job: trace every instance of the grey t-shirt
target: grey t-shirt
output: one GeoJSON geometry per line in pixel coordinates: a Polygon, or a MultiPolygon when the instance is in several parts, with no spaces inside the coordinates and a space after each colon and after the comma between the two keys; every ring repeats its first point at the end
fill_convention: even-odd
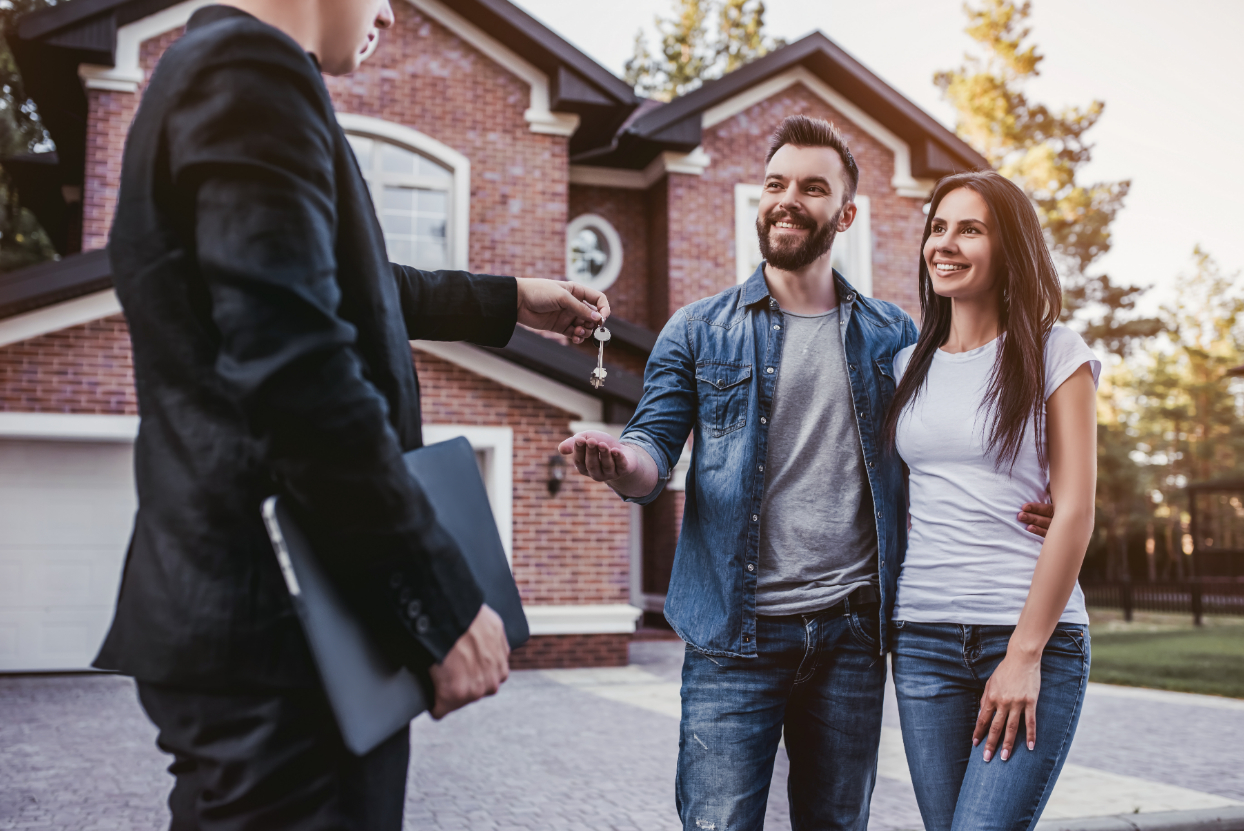
{"type": "Polygon", "coordinates": [[[765,470],[766,484],[761,510],[760,561],[756,602],[758,615],[812,614],[836,604],[858,586],[877,583],[877,540],[871,499],[846,366],[837,308],[825,314],[809,316],[784,313],[785,340],[775,388],[765,470]]]}

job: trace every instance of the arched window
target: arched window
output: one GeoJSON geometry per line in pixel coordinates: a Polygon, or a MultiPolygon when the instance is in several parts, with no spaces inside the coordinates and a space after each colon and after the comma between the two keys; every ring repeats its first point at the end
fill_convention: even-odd
{"type": "Polygon", "coordinates": [[[421,133],[406,127],[377,119],[341,113],[339,118],[370,190],[384,235],[389,258],[394,262],[429,270],[467,267],[467,247],[469,183],[469,163],[464,156],[421,133]]]}

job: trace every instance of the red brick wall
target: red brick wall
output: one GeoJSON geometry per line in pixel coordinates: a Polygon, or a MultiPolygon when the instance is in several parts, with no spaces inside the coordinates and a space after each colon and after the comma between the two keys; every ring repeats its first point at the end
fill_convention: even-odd
{"type": "Polygon", "coordinates": [[[648,220],[646,208],[646,195],[645,191],[575,185],[569,188],[569,220],[590,213],[599,215],[615,227],[621,239],[623,251],[622,269],[616,282],[607,291],[613,313],[631,322],[647,326],[649,314],[648,305],[649,278],[648,263],[648,220]]]}
{"type": "Polygon", "coordinates": [[[396,26],[382,36],[377,52],[349,77],[325,79],[338,111],[376,117],[411,127],[465,154],[471,161],[469,268],[473,271],[531,277],[564,277],[568,175],[568,138],[532,133],[523,115],[529,104],[530,87],[407,3],[395,3],[396,26]]]}
{"type": "Polygon", "coordinates": [[[785,115],[802,113],[832,121],[842,131],[861,170],[859,193],[870,197],[873,244],[873,283],[875,296],[898,303],[912,314],[919,312],[915,266],[923,227],[922,200],[896,196],[890,184],[894,169],[893,153],[802,85],[798,84],[703,132],[702,145],[712,161],[702,176],[671,174],[668,178],[670,312],[735,284],[734,184],[762,182],[769,135],[785,115]]]}
{"type": "Polygon", "coordinates": [[[133,383],[133,372],[128,329],[122,315],[115,316],[72,327],[0,348],[0,411],[93,414],[137,414],[137,403],[133,383]]]}
{"type": "MultiPolygon", "coordinates": [[[[138,107],[141,94],[101,90],[87,90],[88,102],[82,250],[86,251],[105,247],[115,210],[125,138],[138,107]]],[[[142,43],[139,61],[147,78],[166,49],[184,32],[179,28],[142,43]]]]}
{"type": "Polygon", "coordinates": [[[626,666],[628,662],[628,646],[632,636],[626,634],[594,634],[590,635],[556,635],[536,637],[510,655],[510,666],[514,669],[540,669],[626,666]]]}
{"type": "Polygon", "coordinates": [[[514,457],[513,461],[514,573],[525,604],[626,603],[629,598],[629,508],[607,486],[569,472],[557,497],[550,497],[547,490],[548,462],[559,442],[570,435],[569,424],[574,416],[426,354],[416,351],[416,362],[423,392],[423,417],[426,424],[463,424],[487,426],[511,426],[514,430],[514,457]]]}

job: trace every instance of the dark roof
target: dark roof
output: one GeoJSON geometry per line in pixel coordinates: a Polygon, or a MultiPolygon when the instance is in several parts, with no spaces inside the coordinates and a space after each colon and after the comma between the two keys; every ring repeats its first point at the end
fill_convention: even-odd
{"type": "MultiPolygon", "coordinates": [[[[596,363],[588,354],[518,326],[508,346],[490,350],[508,360],[601,400],[605,408],[606,422],[619,423],[627,420],[642,395],[642,377],[606,362],[608,373],[606,387],[599,391],[591,387],[589,378],[596,363]]],[[[106,250],[96,250],[32,266],[0,275],[0,320],[112,287],[111,269],[106,250]]],[[[636,324],[611,316],[608,326],[619,342],[639,350],[646,356],[656,341],[657,334],[636,324]]]]}
{"type": "MultiPolygon", "coordinates": [[[[77,69],[82,63],[114,66],[118,28],[174,5],[178,0],[71,0],[27,14],[5,34],[20,69],[28,95],[36,102],[42,119],[57,145],[58,157],[52,170],[41,170],[37,181],[27,181],[19,190],[25,202],[41,204],[40,217],[54,240],[64,236],[67,212],[61,193],[61,185],[81,186],[84,180],[87,100],[77,69]]],[[[550,106],[555,111],[579,114],[580,126],[570,141],[570,153],[586,152],[599,144],[607,145],[640,102],[630,86],[507,0],[454,0],[453,10],[547,74],[550,79],[550,106]]]]}
{"type": "Polygon", "coordinates": [[[110,264],[105,250],[97,250],[31,266],[0,275],[0,319],[41,308],[112,287],[110,264]]]}
{"type": "Polygon", "coordinates": [[[622,129],[615,140],[615,149],[611,154],[593,153],[592,164],[640,169],[666,148],[689,151],[701,143],[701,115],[707,110],[764,81],[797,66],[803,66],[905,141],[911,148],[912,175],[922,178],[935,178],[964,170],[988,168],[988,161],[940,123],[899,93],[823,34],[817,31],[716,80],[711,81],[667,104],[637,114],[622,129]]]}

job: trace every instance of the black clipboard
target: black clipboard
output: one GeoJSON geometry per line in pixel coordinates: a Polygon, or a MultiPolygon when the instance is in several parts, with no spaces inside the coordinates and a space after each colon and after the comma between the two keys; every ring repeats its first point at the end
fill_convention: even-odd
{"type": "MultiPolygon", "coordinates": [[[[271,496],[263,504],[263,518],[345,744],[355,755],[364,755],[431,706],[421,683],[407,668],[393,665],[369,638],[361,622],[344,601],[314,554],[314,547],[277,496],[271,496]]],[[[528,641],[529,631],[519,595],[493,516],[473,449],[464,437],[413,450],[404,456],[407,467],[424,492],[442,526],[458,544],[488,604],[502,618],[511,650],[528,641]]]]}

